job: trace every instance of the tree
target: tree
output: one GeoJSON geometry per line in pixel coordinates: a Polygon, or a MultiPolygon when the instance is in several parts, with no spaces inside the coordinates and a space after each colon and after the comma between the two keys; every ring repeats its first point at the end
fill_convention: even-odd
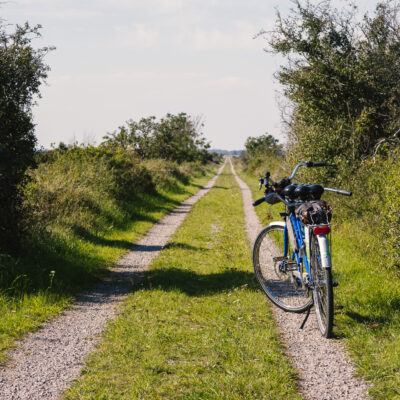
{"type": "Polygon", "coordinates": [[[398,16],[399,7],[397,3],[389,0],[378,4],[373,16],[366,15],[360,20],[355,6],[339,11],[333,8],[330,1],[323,1],[315,5],[297,0],[291,14],[284,18],[279,14],[274,32],[268,36],[270,51],[283,55],[287,61],[277,74],[277,78],[284,87],[285,94],[292,104],[289,122],[289,152],[294,158],[293,162],[303,159],[313,159],[333,161],[339,166],[339,174],[343,179],[357,169],[363,160],[373,154],[375,146],[384,138],[391,137],[400,127],[400,62],[400,24],[398,16]]]}
{"type": "Polygon", "coordinates": [[[246,153],[247,157],[251,158],[258,157],[265,157],[269,156],[274,155],[282,151],[282,145],[278,144],[279,140],[275,138],[271,135],[266,133],[267,134],[262,135],[258,137],[248,137],[245,143],[246,153]]]}
{"type": "Polygon", "coordinates": [[[14,32],[10,34],[6,32],[4,25],[0,24],[0,185],[1,189],[0,194],[0,249],[7,250],[14,248],[16,244],[18,217],[19,187],[23,180],[26,168],[33,164],[34,151],[36,140],[34,133],[34,125],[32,121],[31,109],[35,100],[35,96],[40,96],[39,89],[40,85],[47,75],[49,67],[42,61],[49,48],[34,49],[31,43],[33,39],[39,37],[40,25],[32,28],[27,24],[16,27],[14,32]]]}
{"type": "Polygon", "coordinates": [[[185,113],[174,115],[169,113],[158,122],[154,116],[143,118],[136,122],[132,120],[128,121],[126,126],[121,126],[118,131],[105,135],[103,145],[114,147],[120,147],[133,150],[143,159],[156,158],[161,158],[181,163],[187,161],[207,161],[209,157],[208,151],[209,145],[201,131],[202,125],[201,121],[192,118],[185,113]]]}

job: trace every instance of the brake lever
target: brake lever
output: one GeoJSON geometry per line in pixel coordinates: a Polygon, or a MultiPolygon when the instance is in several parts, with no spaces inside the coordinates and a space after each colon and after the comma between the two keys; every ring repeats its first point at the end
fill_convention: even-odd
{"type": "Polygon", "coordinates": [[[263,189],[262,188],[262,186],[264,182],[264,178],[260,178],[259,181],[259,190],[263,189]]]}

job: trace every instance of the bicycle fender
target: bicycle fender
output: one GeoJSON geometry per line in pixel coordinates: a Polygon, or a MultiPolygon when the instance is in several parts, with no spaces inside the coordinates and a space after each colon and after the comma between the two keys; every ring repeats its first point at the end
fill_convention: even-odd
{"type": "Polygon", "coordinates": [[[320,234],[322,235],[316,235],[318,242],[320,250],[322,267],[325,268],[331,268],[332,266],[328,239],[327,239],[325,234],[320,234]]]}
{"type": "Polygon", "coordinates": [[[280,226],[285,227],[286,225],[287,224],[283,221],[273,221],[275,222],[271,222],[268,226],[268,227],[273,226],[280,226]]]}

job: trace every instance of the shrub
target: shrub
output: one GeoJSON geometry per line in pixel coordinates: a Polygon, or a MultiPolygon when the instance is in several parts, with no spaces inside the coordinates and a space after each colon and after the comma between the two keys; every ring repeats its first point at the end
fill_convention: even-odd
{"type": "Polygon", "coordinates": [[[151,174],[151,177],[156,187],[162,189],[168,189],[177,188],[180,181],[187,184],[189,180],[189,176],[181,170],[177,163],[160,159],[152,159],[144,161],[145,166],[151,174]]]}
{"type": "Polygon", "coordinates": [[[392,137],[398,130],[400,110],[398,99],[400,71],[399,7],[395,1],[383,1],[377,4],[374,15],[360,18],[352,5],[340,11],[333,8],[331,1],[324,1],[317,4],[298,0],[288,17],[278,16],[275,30],[269,37],[271,51],[283,55],[288,62],[280,70],[277,75],[292,106],[288,117],[289,135],[288,153],[295,164],[305,159],[335,163],[338,168],[333,174],[323,169],[314,170],[314,176],[327,182],[345,183],[373,153],[377,144],[384,138],[392,137]]]}
{"type": "Polygon", "coordinates": [[[47,77],[48,68],[43,61],[44,56],[49,49],[45,48],[36,50],[31,46],[31,39],[39,36],[39,27],[32,28],[27,24],[23,26],[18,26],[12,34],[8,33],[9,27],[5,27],[4,23],[0,20],[0,157],[0,185],[1,189],[0,198],[0,249],[7,250],[15,250],[17,246],[18,233],[17,228],[18,215],[17,206],[20,200],[19,186],[23,180],[26,168],[33,163],[34,149],[36,142],[30,109],[34,103],[34,97],[39,94],[40,83],[47,77]]]}
{"type": "Polygon", "coordinates": [[[201,129],[203,125],[199,119],[195,119],[184,113],[177,114],[179,115],[168,114],[158,122],[154,116],[146,118],[141,118],[138,122],[131,120],[127,122],[126,126],[119,127],[118,130],[105,136],[105,140],[102,145],[109,148],[121,148],[125,150],[130,149],[136,153],[142,159],[156,159],[158,158],[170,161],[174,161],[180,164],[184,162],[200,161],[204,164],[213,158],[208,152],[209,145],[203,136],[201,129]]]}
{"type": "Polygon", "coordinates": [[[24,189],[24,198],[22,206],[24,218],[25,232],[29,229],[29,234],[42,232],[57,229],[58,225],[71,226],[84,223],[86,227],[93,226],[101,213],[102,204],[115,203],[112,193],[115,189],[115,182],[113,173],[108,162],[103,158],[80,158],[65,152],[65,154],[61,154],[53,161],[39,164],[38,168],[28,172],[30,179],[24,189]]]}
{"type": "Polygon", "coordinates": [[[398,268],[400,268],[400,189],[400,149],[397,149],[387,162],[388,173],[387,171],[387,178],[383,188],[384,202],[384,208],[381,210],[383,215],[381,229],[381,236],[386,239],[388,254],[388,265],[394,265],[398,268]]]}

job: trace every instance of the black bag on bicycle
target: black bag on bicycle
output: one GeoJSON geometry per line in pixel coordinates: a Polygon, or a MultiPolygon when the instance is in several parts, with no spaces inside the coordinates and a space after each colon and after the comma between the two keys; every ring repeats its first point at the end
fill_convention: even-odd
{"type": "Polygon", "coordinates": [[[332,214],[332,208],[329,204],[322,200],[314,200],[306,202],[297,208],[296,213],[297,216],[303,224],[318,225],[329,224],[331,220],[332,214]]]}
{"type": "MultiPolygon", "coordinates": [[[[290,180],[288,178],[284,178],[279,182],[275,184],[267,187],[264,193],[266,195],[273,193],[276,193],[282,195],[282,192],[284,188],[290,184],[290,180]]],[[[281,200],[276,196],[271,195],[271,196],[266,199],[266,203],[273,205],[279,203],[281,200]]]]}
{"type": "Polygon", "coordinates": [[[264,192],[265,195],[267,195],[271,194],[271,196],[270,196],[265,200],[268,204],[273,205],[278,203],[281,201],[278,197],[273,195],[275,193],[276,193],[270,186],[267,191],[266,189],[264,192]]]}

